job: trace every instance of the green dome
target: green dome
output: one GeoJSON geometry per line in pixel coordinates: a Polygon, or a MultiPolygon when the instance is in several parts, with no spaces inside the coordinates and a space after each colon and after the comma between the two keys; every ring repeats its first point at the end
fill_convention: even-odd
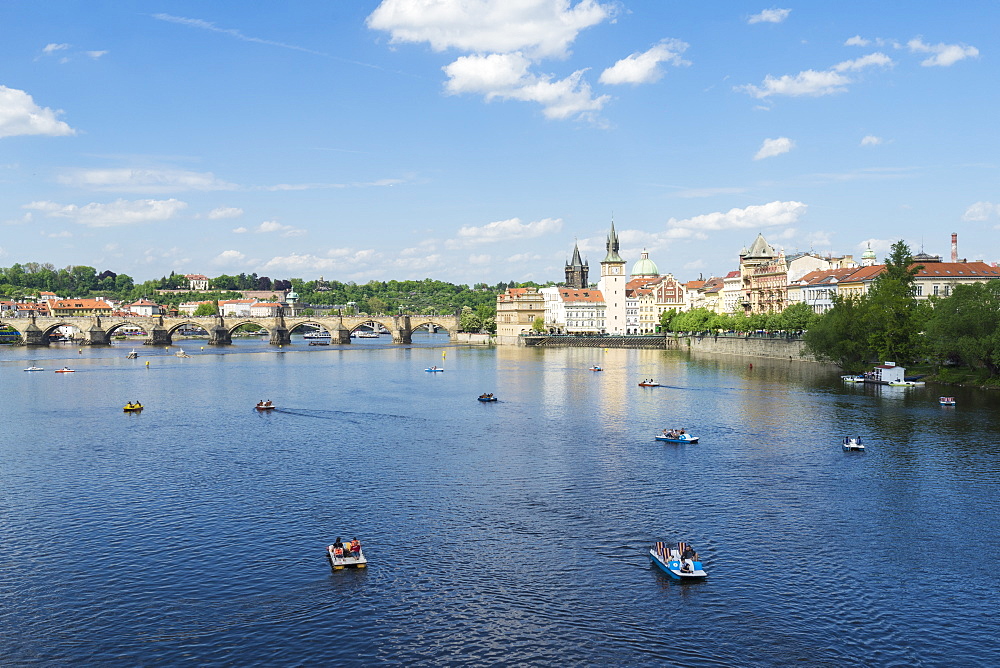
{"type": "Polygon", "coordinates": [[[872,259],[872,260],[876,259],[876,254],[871,248],[869,243],[866,251],[862,255],[862,259],[872,259]]]}
{"type": "Polygon", "coordinates": [[[636,262],[631,271],[631,276],[636,277],[642,276],[644,277],[648,276],[651,277],[660,275],[657,267],[653,261],[648,258],[648,252],[644,251],[641,254],[641,258],[636,262]]]}

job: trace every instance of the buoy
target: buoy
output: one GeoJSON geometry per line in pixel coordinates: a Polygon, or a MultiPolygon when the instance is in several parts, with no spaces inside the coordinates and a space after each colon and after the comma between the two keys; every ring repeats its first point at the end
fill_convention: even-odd
{"type": "Polygon", "coordinates": [[[203,347],[202,345],[201,350],[204,350],[204,346],[203,347]]]}
{"type": "Polygon", "coordinates": [[[150,364],[150,362],[148,361],[146,361],[145,365],[148,367],[150,364]]]}
{"type": "Polygon", "coordinates": [[[78,353],[81,354],[82,354],[82,349],[78,350],[78,353]]]}

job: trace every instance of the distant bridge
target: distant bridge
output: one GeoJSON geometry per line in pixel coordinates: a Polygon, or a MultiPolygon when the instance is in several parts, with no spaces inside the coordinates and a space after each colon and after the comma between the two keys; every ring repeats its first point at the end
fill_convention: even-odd
{"type": "Polygon", "coordinates": [[[232,343],[233,332],[242,325],[253,325],[268,332],[270,345],[288,345],[291,341],[291,332],[304,325],[330,332],[330,343],[346,344],[351,342],[351,333],[357,330],[380,326],[391,333],[394,343],[409,344],[413,330],[422,326],[447,329],[451,341],[456,341],[459,324],[458,315],[338,316],[313,316],[275,317],[214,316],[200,317],[133,316],[125,317],[98,316],[80,317],[39,317],[3,319],[0,323],[14,328],[20,335],[19,345],[47,346],[52,333],[61,326],[74,327],[82,333],[81,345],[101,346],[110,344],[117,330],[123,327],[138,327],[147,333],[145,345],[170,345],[176,332],[181,329],[200,328],[209,333],[208,345],[227,345],[232,343]]]}

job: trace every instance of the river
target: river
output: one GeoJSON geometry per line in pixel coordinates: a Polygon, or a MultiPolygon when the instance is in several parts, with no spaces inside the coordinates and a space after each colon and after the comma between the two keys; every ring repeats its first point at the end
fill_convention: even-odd
{"type": "Polygon", "coordinates": [[[0,376],[6,401],[0,448],[0,663],[7,665],[335,665],[982,666],[1000,662],[996,609],[1000,580],[1000,448],[997,394],[956,389],[957,407],[939,407],[936,389],[845,386],[831,367],[805,363],[690,356],[676,351],[449,346],[446,336],[415,334],[413,346],[361,339],[348,346],[307,346],[300,338],[280,350],[254,338],[219,350],[191,340],[179,343],[192,357],[178,358],[169,350],[137,346],[138,360],[125,359],[132,343],[101,349],[0,347],[0,376]],[[688,540],[699,550],[710,578],[700,583],[676,583],[649,566],[648,549],[656,541],[688,540]],[[324,548],[338,536],[362,539],[370,568],[331,572],[324,548]],[[702,439],[698,445],[659,444],[653,433],[681,426],[702,439]],[[845,453],[838,445],[845,434],[865,436],[867,453],[845,453]],[[147,406],[141,414],[123,414],[122,405],[135,399],[147,406]],[[252,407],[263,398],[279,409],[260,415],[252,407]],[[656,378],[664,387],[639,388],[642,378],[656,378]],[[482,392],[495,392],[497,403],[476,402],[482,392]]]}

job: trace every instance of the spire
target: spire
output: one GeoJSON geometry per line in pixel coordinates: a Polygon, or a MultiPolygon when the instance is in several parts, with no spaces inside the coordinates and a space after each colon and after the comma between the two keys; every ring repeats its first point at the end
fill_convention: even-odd
{"type": "Polygon", "coordinates": [[[613,218],[612,220],[611,229],[607,238],[606,249],[607,247],[607,254],[603,262],[625,262],[618,254],[620,244],[615,230],[613,218]]]}
{"type": "Polygon", "coordinates": [[[575,243],[574,248],[572,259],[569,265],[573,267],[582,267],[583,263],[580,254],[577,243],[575,243]]]}

